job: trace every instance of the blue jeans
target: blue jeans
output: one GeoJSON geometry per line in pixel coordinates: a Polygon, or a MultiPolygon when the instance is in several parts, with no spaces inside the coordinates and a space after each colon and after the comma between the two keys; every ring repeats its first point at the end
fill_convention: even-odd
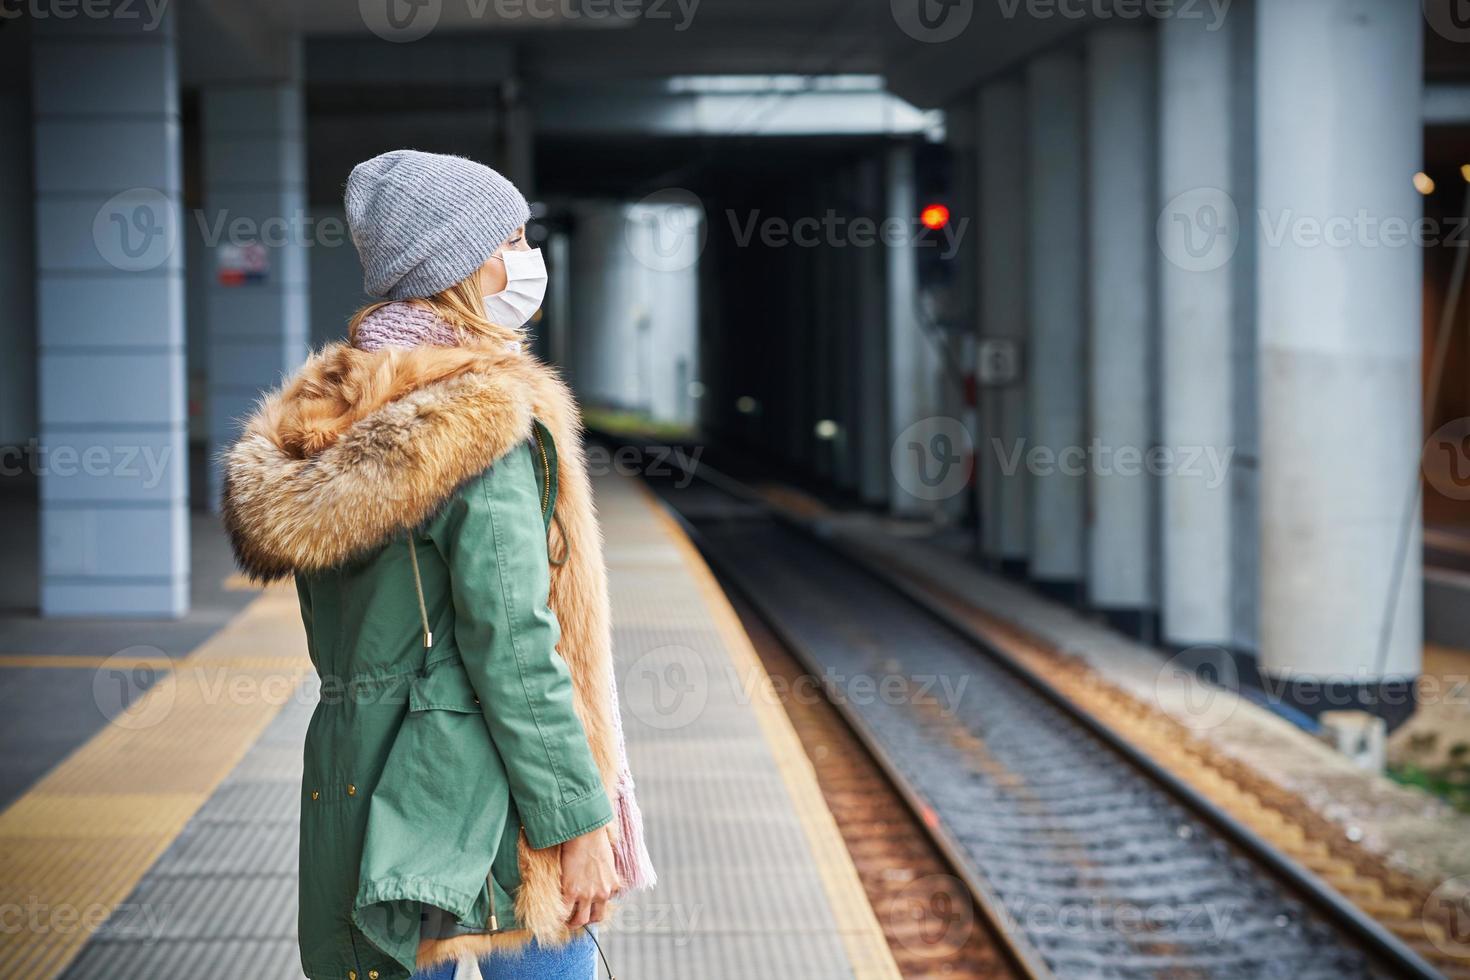
{"type": "MultiPolygon", "coordinates": [[[[596,980],[597,955],[593,938],[583,930],[564,947],[543,948],[533,940],[523,949],[513,952],[496,952],[488,954],[480,959],[480,970],[484,980],[596,980]]],[[[456,962],[446,962],[415,974],[412,980],[454,980],[456,962]]]]}

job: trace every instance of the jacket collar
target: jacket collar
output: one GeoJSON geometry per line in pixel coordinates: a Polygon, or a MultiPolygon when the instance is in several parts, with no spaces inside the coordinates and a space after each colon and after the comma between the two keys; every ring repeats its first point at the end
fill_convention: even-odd
{"type": "Polygon", "coordinates": [[[286,385],[264,397],[236,443],[223,455],[224,481],[222,516],[240,567],[250,577],[268,582],[298,572],[321,571],[369,554],[399,534],[428,520],[465,484],[530,435],[540,405],[566,397],[559,379],[535,358],[494,346],[361,350],[340,342],[315,353],[286,385]]]}

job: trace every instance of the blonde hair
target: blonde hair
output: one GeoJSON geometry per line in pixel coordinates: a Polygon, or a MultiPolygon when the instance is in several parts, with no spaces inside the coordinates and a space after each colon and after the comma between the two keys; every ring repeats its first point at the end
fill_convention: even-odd
{"type": "MultiPolygon", "coordinates": [[[[427,309],[462,335],[475,341],[497,341],[508,346],[521,339],[520,331],[494,323],[485,317],[477,270],[470,276],[432,296],[403,301],[427,309]]],[[[371,314],[395,301],[385,300],[368,304],[357,311],[351,318],[348,325],[348,341],[355,345],[360,324],[371,314]]]]}

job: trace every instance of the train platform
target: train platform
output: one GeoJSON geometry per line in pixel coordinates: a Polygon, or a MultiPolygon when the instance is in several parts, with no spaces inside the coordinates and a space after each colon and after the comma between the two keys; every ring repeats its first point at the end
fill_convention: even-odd
{"type": "MultiPolygon", "coordinates": [[[[244,594],[220,563],[226,546],[216,526],[196,528],[196,567],[221,573],[199,588],[214,592],[215,620],[194,624],[193,644],[176,627],[151,651],[95,624],[5,622],[0,638],[0,667],[8,696],[7,746],[18,757],[44,748],[54,762],[44,773],[14,773],[0,813],[0,906],[8,916],[0,937],[0,975],[13,979],[106,977],[193,978],[236,973],[264,979],[300,977],[294,937],[300,747],[317,695],[290,587],[244,594]]],[[[601,476],[595,486],[606,535],[624,719],[660,884],[621,903],[602,935],[614,973],[648,980],[763,976],[886,980],[900,975],[807,757],[735,612],[675,520],[631,477],[601,476]]]]}

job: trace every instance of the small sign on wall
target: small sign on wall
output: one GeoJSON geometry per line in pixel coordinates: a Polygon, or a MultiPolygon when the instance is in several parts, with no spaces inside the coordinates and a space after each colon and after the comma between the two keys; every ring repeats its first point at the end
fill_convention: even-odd
{"type": "Polygon", "coordinates": [[[1019,345],[1015,340],[991,338],[980,340],[977,346],[977,381],[981,387],[993,387],[1009,385],[1019,380],[1021,370],[1019,345]]]}
{"type": "Polygon", "coordinates": [[[217,251],[217,283],[225,287],[235,287],[264,282],[269,277],[270,259],[267,248],[259,241],[240,244],[221,244],[217,251]]]}

